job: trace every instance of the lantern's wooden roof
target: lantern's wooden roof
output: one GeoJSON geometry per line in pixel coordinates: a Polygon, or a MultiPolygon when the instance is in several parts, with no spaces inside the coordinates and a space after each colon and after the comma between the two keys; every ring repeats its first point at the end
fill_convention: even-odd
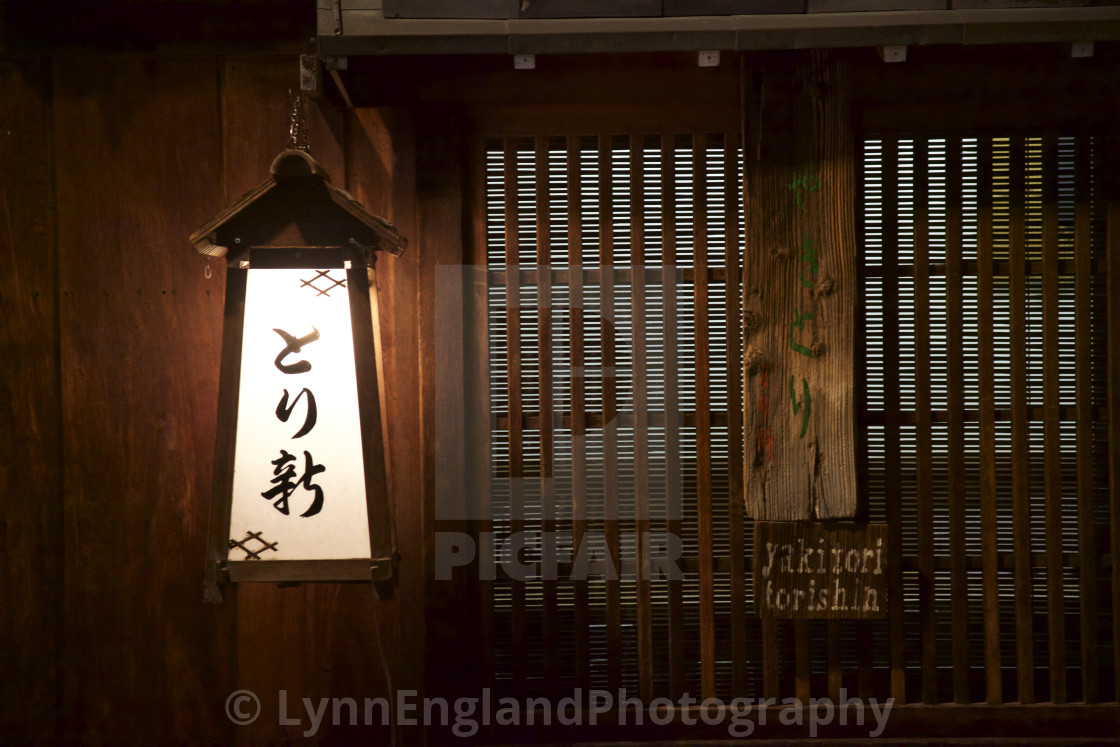
{"type": "Polygon", "coordinates": [[[393,225],[381,218],[370,214],[348,192],[329,185],[329,176],[308,153],[297,150],[285,150],[272,163],[269,177],[191,235],[190,240],[200,254],[236,258],[250,248],[285,247],[325,248],[332,247],[362,247],[401,255],[408,242],[393,225]]]}

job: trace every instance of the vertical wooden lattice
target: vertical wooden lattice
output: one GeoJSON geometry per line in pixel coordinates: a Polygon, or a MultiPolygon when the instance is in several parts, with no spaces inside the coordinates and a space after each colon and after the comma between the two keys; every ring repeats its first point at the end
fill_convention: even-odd
{"type": "Polygon", "coordinates": [[[868,470],[872,519],[883,501],[893,547],[902,551],[902,562],[891,568],[890,665],[892,695],[925,702],[1097,702],[1114,685],[1101,679],[1102,634],[1114,624],[1101,616],[1101,540],[1111,523],[1102,502],[1108,493],[1106,424],[1107,282],[1101,155],[1095,137],[1054,134],[1034,136],[875,137],[863,144],[863,234],[865,269],[868,470]]]}
{"type": "Polygon", "coordinates": [[[890,616],[880,621],[761,621],[752,615],[751,520],[735,497],[748,488],[757,432],[749,422],[758,371],[743,375],[752,335],[749,278],[737,263],[746,254],[736,133],[510,138],[490,143],[485,160],[490,436],[490,539],[479,539],[496,571],[483,585],[492,687],[513,694],[566,693],[571,687],[623,687],[642,697],[834,697],[841,693],[927,703],[1098,702],[1115,698],[1113,587],[1107,559],[1115,536],[1114,448],[1115,349],[1109,343],[1111,270],[1100,140],[1085,135],[870,137],[859,146],[862,273],[864,411],[859,414],[867,519],[888,523],[890,616]],[[503,568],[514,548],[530,570],[514,579],[503,568]],[[658,553],[681,572],[666,576],[658,553]]]}

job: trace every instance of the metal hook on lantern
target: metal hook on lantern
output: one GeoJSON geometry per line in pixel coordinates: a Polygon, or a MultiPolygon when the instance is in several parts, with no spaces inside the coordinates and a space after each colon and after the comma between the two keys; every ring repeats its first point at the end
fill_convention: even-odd
{"type": "Polygon", "coordinates": [[[287,148],[289,150],[299,150],[309,154],[309,146],[303,94],[292,95],[291,89],[288,90],[290,112],[289,138],[287,148]]]}

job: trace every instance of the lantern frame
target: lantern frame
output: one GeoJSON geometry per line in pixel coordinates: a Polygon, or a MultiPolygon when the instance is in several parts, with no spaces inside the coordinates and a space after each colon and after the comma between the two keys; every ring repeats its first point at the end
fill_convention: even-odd
{"type": "Polygon", "coordinates": [[[246,582],[382,581],[394,578],[395,540],[388,484],[381,388],[379,316],[374,270],[376,255],[381,250],[399,256],[408,243],[391,224],[366,212],[349,194],[330,185],[328,175],[306,152],[287,150],[273,160],[270,177],[189,237],[199,254],[227,257],[226,280],[212,496],[205,576],[205,600],[219,603],[222,584],[246,582]],[[369,558],[315,559],[229,559],[230,537],[248,275],[251,270],[280,268],[345,269],[353,343],[366,508],[370,545],[369,558]]]}

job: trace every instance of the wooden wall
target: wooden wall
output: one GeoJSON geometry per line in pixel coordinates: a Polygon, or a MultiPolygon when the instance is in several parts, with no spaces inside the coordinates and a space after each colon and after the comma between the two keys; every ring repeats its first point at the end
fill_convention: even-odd
{"type": "MultiPolygon", "coordinates": [[[[379,629],[397,688],[421,687],[423,625],[400,623],[401,611],[422,605],[422,570],[418,559],[420,471],[416,316],[418,251],[381,261],[392,471],[403,570],[401,591],[375,608],[368,585],[244,586],[216,607],[202,602],[202,578],[210,495],[224,283],[223,260],[214,261],[211,279],[185,237],[266,175],[271,160],[287,143],[286,91],[298,81],[295,55],[60,55],[11,58],[0,65],[0,341],[6,362],[0,369],[0,555],[3,567],[0,675],[0,736],[15,743],[258,743],[300,738],[303,727],[279,724],[278,690],[297,706],[301,697],[375,697],[386,692],[376,637],[379,629]],[[225,698],[239,687],[255,691],[264,711],[252,726],[237,728],[225,716],[225,698]]],[[[410,123],[398,113],[369,111],[349,122],[337,109],[309,105],[311,151],[340,186],[347,186],[344,163],[363,163],[362,178],[350,186],[373,212],[391,219],[411,240],[415,225],[410,123]]]]}

